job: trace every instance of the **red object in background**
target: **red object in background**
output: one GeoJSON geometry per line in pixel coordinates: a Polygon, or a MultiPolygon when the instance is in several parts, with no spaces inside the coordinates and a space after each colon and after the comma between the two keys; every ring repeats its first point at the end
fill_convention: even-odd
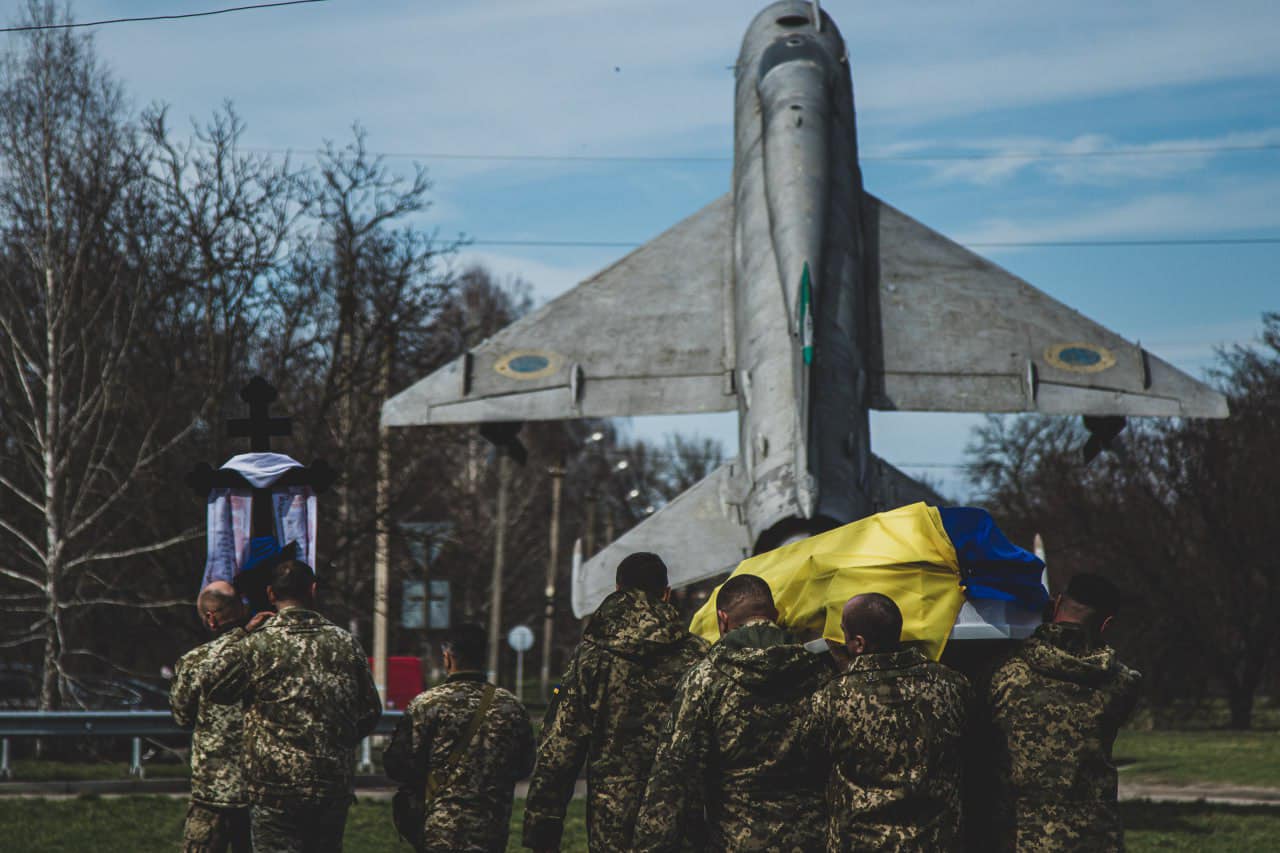
{"type": "MultiPolygon", "coordinates": [[[[420,658],[409,656],[394,656],[387,658],[387,685],[385,699],[385,708],[389,710],[404,710],[412,700],[424,689],[423,670],[420,658]]],[[[370,670],[373,670],[373,659],[369,658],[370,670]]]]}

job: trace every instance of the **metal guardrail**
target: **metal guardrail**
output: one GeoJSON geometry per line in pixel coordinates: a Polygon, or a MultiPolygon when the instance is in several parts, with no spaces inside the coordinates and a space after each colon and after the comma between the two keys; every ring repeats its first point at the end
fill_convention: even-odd
{"type": "MultiPolygon", "coordinates": [[[[44,737],[133,737],[130,775],[142,778],[141,741],[142,737],[188,736],[191,730],[177,724],[168,711],[0,711],[0,779],[10,779],[12,775],[10,763],[10,742],[12,738],[44,737]]],[[[403,711],[384,711],[375,730],[374,735],[390,735],[403,715],[403,711]]],[[[361,769],[372,767],[370,743],[367,737],[361,745],[361,769]]]]}

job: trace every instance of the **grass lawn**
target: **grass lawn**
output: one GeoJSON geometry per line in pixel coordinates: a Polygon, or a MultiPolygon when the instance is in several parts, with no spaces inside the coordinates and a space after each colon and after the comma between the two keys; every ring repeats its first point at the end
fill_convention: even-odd
{"type": "MultiPolygon", "coordinates": [[[[61,800],[0,798],[0,823],[8,840],[21,839],[21,849],[30,853],[49,853],[66,850],[129,851],[139,853],[171,851],[177,847],[186,803],[178,798],[137,796],[113,798],[85,797],[61,800]]],[[[1156,804],[1142,802],[1122,804],[1130,853],[1149,851],[1201,851],[1215,853],[1275,850],[1280,836],[1280,809],[1257,807],[1221,807],[1196,804],[1156,804]]],[[[351,853],[409,850],[393,833],[389,801],[361,801],[355,806],[348,821],[345,849],[351,853]]],[[[583,801],[575,800],[571,806],[563,851],[586,851],[583,801]]],[[[516,801],[508,850],[519,850],[519,831],[523,803],[516,801]]]]}
{"type": "Polygon", "coordinates": [[[1120,775],[1123,780],[1139,780],[1177,784],[1204,782],[1280,788],[1280,732],[1192,731],[1122,731],[1113,750],[1116,761],[1127,765],[1120,775]]]}
{"type": "Polygon", "coordinates": [[[1121,805],[1126,834],[1126,849],[1131,853],[1143,853],[1147,851],[1202,851],[1208,853],[1235,851],[1275,851],[1280,843],[1280,808],[1217,806],[1203,804],[1128,802],[1121,805]]]}
{"type": "MultiPolygon", "coordinates": [[[[25,759],[12,762],[13,780],[38,782],[51,781],[92,781],[122,779],[129,779],[128,761],[91,763],[25,759]]],[[[145,778],[151,779],[186,778],[191,775],[188,765],[174,762],[164,763],[154,763],[144,762],[145,778]]]]}
{"type": "MultiPolygon", "coordinates": [[[[19,849],[28,853],[52,853],[65,850],[126,851],[137,853],[170,853],[179,846],[181,827],[187,805],[185,799],[154,796],[101,797],[87,796],[72,799],[0,798],[0,827],[4,827],[4,840],[0,840],[0,849],[19,849]],[[4,846],[16,839],[22,839],[18,848],[4,846]]],[[[399,840],[392,825],[390,801],[359,801],[349,814],[344,847],[347,853],[383,853],[387,851],[409,851],[409,846],[399,840]]],[[[563,851],[586,851],[584,801],[576,800],[570,804],[563,851]]],[[[508,850],[520,851],[519,836],[524,801],[517,800],[513,811],[508,850]]]]}

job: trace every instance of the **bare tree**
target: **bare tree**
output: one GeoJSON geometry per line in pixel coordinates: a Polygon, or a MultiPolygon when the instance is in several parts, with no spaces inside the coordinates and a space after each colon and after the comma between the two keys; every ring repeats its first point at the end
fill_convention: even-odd
{"type": "MultiPolygon", "coordinates": [[[[98,649],[78,646],[75,624],[105,609],[156,610],[187,602],[156,595],[166,573],[142,575],[140,562],[201,536],[201,529],[144,501],[164,493],[153,478],[174,465],[175,454],[204,429],[226,382],[233,352],[227,342],[244,333],[244,299],[279,253],[282,231],[279,174],[238,157],[233,147],[240,128],[232,113],[216,117],[198,153],[170,144],[158,111],[144,129],[129,112],[121,87],[97,60],[88,37],[65,29],[28,32],[0,66],[0,413],[7,438],[0,456],[0,490],[6,493],[0,531],[8,544],[0,553],[0,574],[12,608],[30,616],[5,640],[9,645],[42,644],[40,707],[51,708],[69,697],[69,656],[102,657],[98,649]],[[197,328],[220,343],[203,351],[190,345],[197,328]]],[[[25,12],[31,24],[70,22],[54,3],[32,1],[25,12]]]]}
{"type": "Polygon", "coordinates": [[[1120,636],[1144,667],[1155,698],[1195,697],[1206,682],[1216,682],[1227,699],[1232,728],[1250,728],[1254,699],[1280,652],[1280,561],[1276,558],[1271,530],[1278,506],[1274,485],[1280,477],[1280,461],[1274,452],[1275,424],[1280,421],[1280,314],[1267,314],[1260,346],[1236,347],[1220,354],[1217,377],[1231,404],[1231,417],[1220,421],[1160,421],[1131,424],[1117,453],[1105,455],[1086,468],[1079,460],[1084,431],[1066,419],[1023,417],[1009,421],[989,420],[970,447],[972,476],[983,487],[992,509],[1016,539],[1043,532],[1048,540],[1050,570],[1059,581],[1078,570],[1104,571],[1143,596],[1146,606],[1122,619],[1120,636]]]}
{"type": "MultiPolygon", "coordinates": [[[[125,497],[131,480],[181,438],[144,427],[138,436],[120,406],[129,393],[123,381],[148,284],[147,243],[132,232],[146,215],[146,154],[126,124],[120,87],[98,67],[87,41],[65,30],[29,34],[21,50],[6,57],[0,89],[0,155],[7,166],[0,181],[0,214],[5,226],[3,348],[6,425],[19,435],[15,469],[0,482],[29,512],[3,517],[0,526],[24,549],[2,573],[32,595],[41,612],[18,642],[38,640],[44,644],[41,708],[55,705],[65,648],[64,610],[77,603],[64,598],[72,575],[97,563],[174,545],[181,537],[117,550],[110,547],[111,529],[102,524],[125,497]]],[[[31,23],[54,23],[62,18],[52,4],[32,3],[27,7],[31,23]]]]}

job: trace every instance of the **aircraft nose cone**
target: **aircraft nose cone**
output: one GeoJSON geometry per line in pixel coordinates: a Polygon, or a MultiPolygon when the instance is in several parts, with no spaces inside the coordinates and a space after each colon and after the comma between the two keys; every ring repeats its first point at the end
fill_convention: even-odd
{"type": "Polygon", "coordinates": [[[766,48],[761,56],[757,79],[761,81],[776,69],[788,63],[799,62],[809,63],[827,73],[831,70],[831,58],[822,45],[812,35],[791,34],[782,36],[774,41],[766,48]]]}

